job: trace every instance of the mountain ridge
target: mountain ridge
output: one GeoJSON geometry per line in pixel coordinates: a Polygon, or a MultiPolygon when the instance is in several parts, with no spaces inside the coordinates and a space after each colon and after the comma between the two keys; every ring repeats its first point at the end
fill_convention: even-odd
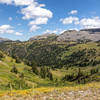
{"type": "Polygon", "coordinates": [[[0,37],[0,42],[7,41],[12,41],[9,39],[0,37]]]}
{"type": "MultiPolygon", "coordinates": [[[[99,41],[100,39],[100,28],[92,28],[88,29],[82,29],[78,31],[76,30],[67,30],[60,34],[50,33],[46,33],[41,35],[37,35],[30,38],[28,41],[41,40],[46,39],[53,38],[57,41],[77,41],[81,40],[81,41],[85,40],[94,41],[99,41]]],[[[9,41],[13,41],[22,42],[19,40],[12,40],[5,38],[0,37],[0,42],[9,41]]]]}
{"type": "Polygon", "coordinates": [[[55,39],[58,41],[74,41],[83,40],[98,41],[100,40],[100,28],[93,28],[91,29],[83,29],[78,31],[76,30],[67,30],[62,33],[58,35],[54,34],[51,33],[50,35],[50,33],[37,36],[35,36],[29,39],[29,41],[35,40],[39,40],[46,39],[50,36],[58,37],[55,39]]]}

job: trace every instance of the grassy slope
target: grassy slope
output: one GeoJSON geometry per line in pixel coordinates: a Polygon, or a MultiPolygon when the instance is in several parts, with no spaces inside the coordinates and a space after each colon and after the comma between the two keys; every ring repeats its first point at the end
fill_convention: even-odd
{"type": "MultiPolygon", "coordinates": [[[[15,63],[14,59],[10,58],[12,57],[4,56],[6,57],[1,60],[3,61],[0,61],[0,85],[7,85],[8,83],[13,81],[14,80],[19,80],[19,74],[15,74],[11,72],[10,72],[13,66],[15,65],[18,70],[20,73],[24,73],[24,77],[25,75],[24,79],[26,83],[32,86],[37,86],[35,85],[43,86],[44,85],[45,86],[51,83],[53,83],[47,79],[42,79],[38,76],[33,73],[34,72],[31,72],[27,71],[31,69],[31,67],[23,64],[24,63],[18,63],[20,64],[15,63]]],[[[1,90],[6,88],[6,89],[8,88],[4,86],[4,87],[1,86],[0,88],[1,90]]]]}
{"type": "Polygon", "coordinates": [[[6,56],[4,56],[6,57],[1,60],[3,61],[0,61],[0,90],[6,90],[10,89],[6,87],[9,82],[13,82],[15,80],[19,80],[20,78],[19,79],[19,74],[15,74],[11,72],[10,72],[13,66],[15,65],[18,70],[20,73],[24,73],[25,78],[24,76],[24,78],[25,82],[33,87],[36,86],[37,88],[37,86],[41,87],[44,86],[42,87],[47,86],[47,87],[49,86],[53,86],[55,85],[55,81],[57,78],[59,82],[60,80],[66,73],[67,72],[69,72],[70,74],[70,69],[67,71],[65,69],[61,69],[51,70],[52,73],[54,78],[54,81],[50,81],[49,79],[44,79],[40,78],[40,76],[35,75],[33,72],[27,71],[31,69],[31,67],[23,64],[24,63],[18,63],[20,64],[15,63],[15,60],[10,57],[6,56]]]}
{"type": "MultiPolygon", "coordinates": [[[[42,79],[38,76],[33,73],[28,71],[28,69],[31,69],[31,67],[23,64],[23,63],[18,64],[16,63],[15,63],[14,59],[13,59],[10,57],[6,56],[3,60],[4,61],[0,62],[0,82],[1,82],[0,84],[7,84],[11,81],[15,79],[19,79],[18,75],[11,73],[10,70],[11,70],[13,65],[15,65],[19,71],[19,72],[23,72],[25,76],[25,81],[30,85],[34,86],[34,84],[40,86],[53,86],[53,84],[54,82],[52,82],[47,79],[42,79]]],[[[97,46],[97,43],[94,43],[90,42],[86,44],[78,44],[74,46],[69,47],[69,50],[61,54],[63,55],[61,56],[63,60],[63,57],[70,55],[74,52],[78,50],[84,49],[85,48],[89,49],[91,48],[95,48],[99,54],[100,52],[100,46],[97,46]]],[[[78,69],[78,67],[74,66],[68,69],[64,68],[61,69],[51,70],[53,74],[54,80],[55,81],[57,77],[58,81],[60,81],[61,78],[64,77],[65,74],[75,73],[78,69]]],[[[83,72],[84,70],[85,74],[87,72],[88,74],[88,70],[89,72],[91,68],[93,68],[92,66],[88,66],[86,71],[86,67],[81,68],[83,72]]],[[[100,65],[99,65],[95,66],[96,69],[96,67],[100,69],[100,65]]],[[[66,82],[67,86],[69,84],[73,84],[71,83],[66,82]]],[[[67,43],[61,43],[65,45],[64,46],[62,45],[63,48],[66,44],[67,43]]],[[[100,60],[100,58],[98,55],[97,59],[100,60]]],[[[29,44],[27,43],[29,46],[30,44],[29,42],[29,44]]],[[[54,45],[55,43],[52,42],[54,45]]],[[[100,76],[100,75],[98,76],[99,78],[100,76]]],[[[75,43],[70,43],[73,44],[75,43]]],[[[57,41],[56,43],[57,44],[57,41]]]]}

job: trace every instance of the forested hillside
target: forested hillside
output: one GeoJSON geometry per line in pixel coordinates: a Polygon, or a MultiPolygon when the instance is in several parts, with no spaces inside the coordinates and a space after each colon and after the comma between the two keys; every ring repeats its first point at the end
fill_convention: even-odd
{"type": "MultiPolygon", "coordinates": [[[[89,42],[79,41],[75,42],[71,41],[58,41],[57,42],[56,37],[48,37],[50,38],[40,40],[36,40],[24,42],[18,42],[20,41],[15,42],[11,41],[5,42],[0,43],[0,50],[7,55],[14,59],[15,59],[15,63],[19,63],[18,64],[23,62],[26,65],[31,67],[26,67],[28,68],[36,75],[43,79],[47,79],[51,81],[52,84],[50,85],[55,85],[55,84],[59,86],[64,85],[73,84],[83,84],[88,83],[94,81],[100,81],[100,42],[95,42],[87,41],[89,42]],[[67,81],[67,84],[66,83],[67,81]]],[[[41,84],[44,85],[46,84],[41,84]]]]}

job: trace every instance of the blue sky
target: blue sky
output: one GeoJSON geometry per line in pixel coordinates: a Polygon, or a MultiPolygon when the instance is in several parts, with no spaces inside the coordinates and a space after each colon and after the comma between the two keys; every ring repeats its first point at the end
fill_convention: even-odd
{"type": "Polygon", "coordinates": [[[23,40],[21,41],[27,40],[31,37],[37,35],[48,33],[55,33],[59,34],[65,30],[72,29],[79,29],[77,30],[84,28],[100,28],[100,0],[0,0],[0,37],[8,38],[14,40],[23,40]]]}

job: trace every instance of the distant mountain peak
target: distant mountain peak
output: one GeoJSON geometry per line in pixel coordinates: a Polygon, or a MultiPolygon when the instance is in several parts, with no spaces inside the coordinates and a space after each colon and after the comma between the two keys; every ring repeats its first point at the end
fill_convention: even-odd
{"type": "Polygon", "coordinates": [[[84,40],[99,41],[100,39],[100,28],[92,28],[90,29],[82,29],[78,31],[79,30],[67,30],[62,33],[58,35],[54,33],[49,34],[51,33],[46,33],[41,35],[35,36],[29,39],[29,41],[35,40],[39,40],[46,39],[49,37],[56,36],[57,37],[56,40],[59,41],[73,41],[84,40]]]}
{"type": "Polygon", "coordinates": [[[58,36],[54,33],[49,34],[51,33],[46,33],[41,35],[35,36],[29,39],[29,41],[35,40],[39,40],[46,39],[49,37],[56,36],[58,36]]]}
{"type": "Polygon", "coordinates": [[[9,39],[0,37],[0,42],[9,41],[11,40],[9,39]]]}
{"type": "Polygon", "coordinates": [[[82,29],[79,31],[89,31],[96,32],[100,32],[100,28],[89,28],[87,29],[82,29]]]}
{"type": "Polygon", "coordinates": [[[91,29],[83,29],[79,31],[75,30],[68,30],[58,36],[57,40],[60,41],[71,41],[84,40],[98,41],[100,40],[100,28],[93,28],[91,29]]]}

